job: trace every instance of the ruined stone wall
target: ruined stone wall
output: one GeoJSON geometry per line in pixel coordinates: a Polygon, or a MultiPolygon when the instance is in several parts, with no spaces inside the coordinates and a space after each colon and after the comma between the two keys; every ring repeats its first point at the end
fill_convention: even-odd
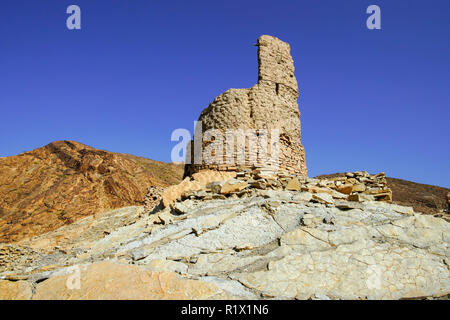
{"type": "MultiPolygon", "coordinates": [[[[304,149],[301,143],[300,114],[297,101],[299,95],[297,81],[294,75],[294,64],[290,52],[290,45],[272,36],[263,35],[257,41],[259,70],[257,84],[250,89],[230,89],[217,97],[207,108],[203,110],[199,118],[202,124],[204,132],[210,129],[217,129],[225,135],[227,130],[234,129],[266,129],[270,133],[274,129],[279,130],[279,168],[307,177],[307,172],[304,149]]],[[[234,171],[247,166],[253,166],[250,160],[255,156],[260,159],[251,143],[247,138],[245,148],[239,148],[235,144],[234,155],[245,152],[245,165],[226,164],[226,150],[223,151],[224,164],[208,164],[208,159],[204,158],[201,164],[191,165],[186,165],[185,172],[185,177],[204,169],[234,171]]],[[[268,162],[262,163],[258,161],[257,167],[271,167],[270,158],[268,162]]],[[[191,143],[188,155],[193,156],[195,144],[191,143]]],[[[209,142],[203,142],[202,147],[205,148],[209,142]]],[[[270,141],[270,134],[267,140],[270,141]]]]}

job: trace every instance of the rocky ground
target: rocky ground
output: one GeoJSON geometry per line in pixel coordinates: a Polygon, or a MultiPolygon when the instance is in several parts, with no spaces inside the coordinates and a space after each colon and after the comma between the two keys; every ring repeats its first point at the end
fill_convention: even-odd
{"type": "Polygon", "coordinates": [[[189,187],[170,194],[170,204],[156,206],[150,213],[139,206],[124,208],[88,217],[45,234],[13,244],[3,244],[0,248],[0,298],[43,299],[324,299],[386,299],[445,298],[450,292],[450,254],[448,246],[450,235],[448,216],[436,217],[416,212],[412,208],[390,203],[383,174],[371,176],[363,172],[350,174],[343,180],[327,180],[305,179],[259,171],[255,172],[241,172],[226,181],[211,182],[202,175],[183,184],[189,187]]]}

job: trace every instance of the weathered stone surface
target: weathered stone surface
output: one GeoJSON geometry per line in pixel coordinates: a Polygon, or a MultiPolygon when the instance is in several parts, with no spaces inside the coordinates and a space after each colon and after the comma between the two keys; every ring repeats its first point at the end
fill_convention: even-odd
{"type": "Polygon", "coordinates": [[[345,194],[350,194],[353,190],[353,185],[351,184],[343,184],[345,185],[340,185],[342,186],[337,187],[337,191],[345,194]]]}
{"type": "Polygon", "coordinates": [[[31,299],[32,293],[31,285],[25,281],[12,281],[0,280],[0,300],[27,300],[31,299]]]}
{"type": "Polygon", "coordinates": [[[306,192],[313,193],[327,193],[332,194],[334,190],[328,189],[323,187],[319,187],[312,185],[305,185],[307,186],[302,186],[302,188],[301,190],[306,192]]]}
{"type": "Polygon", "coordinates": [[[183,274],[183,273],[187,273],[188,267],[186,264],[180,262],[168,260],[156,259],[157,260],[150,261],[146,266],[147,269],[153,271],[162,272],[166,271],[167,272],[175,272],[183,274]]]}
{"type": "Polygon", "coordinates": [[[167,299],[186,300],[197,299],[228,298],[233,297],[227,294],[212,283],[205,282],[180,278],[175,274],[171,272],[156,272],[148,271],[138,266],[114,264],[107,262],[101,262],[88,266],[86,270],[81,270],[80,289],[69,289],[66,284],[68,280],[69,275],[57,276],[51,278],[37,285],[36,292],[32,300],[53,299],[51,300],[68,299],[72,300],[85,299],[122,299],[156,300],[167,299]]]}
{"type": "Polygon", "coordinates": [[[247,299],[256,300],[258,297],[245,288],[243,285],[236,281],[232,280],[225,280],[220,278],[207,276],[208,277],[202,277],[200,280],[207,282],[213,283],[215,285],[219,288],[234,296],[239,297],[243,299],[247,299]]]}
{"type": "Polygon", "coordinates": [[[440,262],[438,258],[428,253],[417,251],[410,251],[399,246],[381,245],[376,244],[369,240],[358,240],[357,242],[334,249],[315,251],[307,254],[291,255],[270,264],[268,271],[261,271],[250,274],[238,274],[234,277],[248,287],[256,288],[271,296],[283,295],[291,298],[306,299],[317,293],[340,299],[394,299],[430,296],[434,294],[444,295],[449,293],[450,280],[448,268],[440,262]]]}
{"type": "Polygon", "coordinates": [[[203,170],[192,175],[193,180],[194,180],[198,182],[203,185],[206,185],[211,182],[218,181],[224,181],[235,177],[237,173],[233,172],[219,172],[211,170],[203,170]]]}
{"type": "Polygon", "coordinates": [[[286,187],[286,190],[299,191],[300,191],[301,187],[298,178],[292,178],[288,183],[286,187]]]}
{"type": "Polygon", "coordinates": [[[218,253],[211,253],[209,254],[203,254],[199,256],[197,261],[193,266],[189,268],[189,272],[193,274],[206,275],[211,275],[218,274],[226,272],[231,272],[239,268],[241,268],[254,262],[261,257],[256,256],[246,257],[241,257],[230,254],[218,253]]]}
{"type": "Polygon", "coordinates": [[[292,200],[295,201],[302,201],[309,202],[312,198],[312,194],[307,192],[299,192],[301,193],[297,193],[292,196],[292,200]]]}
{"type": "Polygon", "coordinates": [[[331,204],[334,202],[333,198],[330,194],[326,193],[316,193],[312,195],[312,199],[315,201],[326,204],[331,204]]]}
{"type": "MultiPolygon", "coordinates": [[[[264,35],[257,40],[258,52],[259,72],[258,83],[250,89],[230,89],[217,97],[207,108],[203,110],[199,118],[202,123],[204,132],[210,129],[217,129],[226,137],[226,131],[234,129],[279,130],[279,164],[282,169],[303,176],[307,175],[304,149],[301,143],[300,114],[297,101],[299,94],[297,82],[294,73],[294,64],[290,52],[290,45],[272,36],[264,35]]],[[[224,165],[216,163],[203,154],[202,164],[192,165],[186,165],[184,176],[188,176],[197,171],[206,168],[217,170],[236,171],[237,156],[232,163],[227,165],[226,150],[222,151],[224,165]]],[[[256,144],[247,141],[245,148],[235,147],[232,151],[234,156],[245,154],[245,166],[250,167],[254,164],[270,167],[274,165],[277,160],[273,159],[260,163],[257,155],[253,148],[256,144]],[[258,163],[252,163],[251,159],[254,154],[258,163]]],[[[194,144],[191,144],[191,153],[187,153],[194,155],[194,144]]],[[[206,147],[210,142],[203,141],[202,148],[206,147]]]]}
{"type": "Polygon", "coordinates": [[[280,260],[269,264],[268,271],[260,271],[251,274],[245,273],[236,274],[234,278],[251,288],[257,288],[270,296],[284,295],[293,298],[307,299],[318,293],[341,299],[394,299],[445,295],[450,292],[450,272],[447,264],[440,258],[441,254],[448,255],[447,240],[450,236],[450,229],[447,221],[427,216],[417,215],[413,217],[401,218],[381,225],[361,224],[350,229],[337,229],[331,233],[315,228],[302,227],[281,236],[281,244],[291,246],[298,254],[292,254],[280,260]]]}

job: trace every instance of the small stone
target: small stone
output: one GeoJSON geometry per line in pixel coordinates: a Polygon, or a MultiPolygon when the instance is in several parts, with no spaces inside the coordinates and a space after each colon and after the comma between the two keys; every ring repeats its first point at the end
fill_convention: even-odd
{"type": "Polygon", "coordinates": [[[392,192],[384,192],[386,193],[382,193],[374,195],[372,196],[374,197],[376,201],[382,201],[391,202],[392,200],[392,192]]]}
{"type": "Polygon", "coordinates": [[[246,182],[240,182],[237,180],[229,180],[231,181],[227,181],[221,188],[220,193],[223,194],[229,194],[233,192],[239,192],[246,188],[248,185],[248,183],[246,182]]]}
{"type": "Polygon", "coordinates": [[[24,281],[14,281],[0,280],[0,300],[27,300],[31,299],[32,295],[32,290],[31,286],[28,282],[24,281]]]}
{"type": "Polygon", "coordinates": [[[333,198],[336,199],[347,199],[348,195],[341,193],[335,190],[331,190],[332,192],[330,193],[333,198]]]}
{"type": "Polygon", "coordinates": [[[312,195],[312,200],[320,203],[329,204],[333,204],[334,202],[334,201],[331,195],[327,193],[317,193],[312,195]]]}
{"type": "Polygon", "coordinates": [[[335,205],[338,209],[342,210],[361,209],[363,208],[363,204],[358,203],[354,201],[345,201],[337,200],[336,202],[335,200],[335,205]]]}
{"type": "Polygon", "coordinates": [[[357,193],[353,194],[352,194],[348,196],[347,200],[350,201],[357,202],[361,202],[362,200],[361,195],[357,193]]]}
{"type": "Polygon", "coordinates": [[[41,268],[41,271],[48,271],[56,269],[59,266],[55,264],[52,265],[44,266],[41,268]]]}
{"type": "Polygon", "coordinates": [[[246,172],[240,171],[242,172],[237,172],[236,175],[236,177],[240,177],[241,178],[246,176],[246,172]]]}
{"type": "Polygon", "coordinates": [[[366,186],[363,184],[355,184],[357,185],[353,185],[352,192],[364,192],[366,190],[366,186]]]}
{"type": "Polygon", "coordinates": [[[300,187],[300,183],[298,179],[299,178],[292,178],[288,183],[286,187],[286,190],[296,191],[300,191],[301,185],[300,187]]]}
{"type": "Polygon", "coordinates": [[[159,213],[157,217],[159,221],[156,222],[160,222],[158,223],[165,225],[172,223],[170,222],[173,222],[173,217],[170,213],[166,211],[161,211],[163,212],[159,213]]]}
{"type": "Polygon", "coordinates": [[[26,280],[30,277],[27,275],[10,274],[9,274],[5,276],[5,280],[14,281],[26,280]]]}
{"type": "Polygon", "coordinates": [[[263,190],[267,188],[267,187],[266,183],[262,180],[256,180],[258,181],[251,182],[250,185],[254,188],[263,190]]]}
{"type": "Polygon", "coordinates": [[[191,200],[187,200],[183,202],[177,202],[173,205],[173,209],[175,210],[177,214],[186,214],[188,211],[192,209],[193,201],[191,200]]]}
{"type": "Polygon", "coordinates": [[[310,227],[314,227],[316,224],[318,222],[316,217],[312,214],[307,213],[306,215],[305,213],[301,219],[301,221],[302,225],[310,227]]]}
{"type": "Polygon", "coordinates": [[[337,187],[337,191],[339,191],[341,193],[345,194],[349,194],[351,193],[353,189],[353,185],[351,184],[344,184],[344,185],[337,187]]]}

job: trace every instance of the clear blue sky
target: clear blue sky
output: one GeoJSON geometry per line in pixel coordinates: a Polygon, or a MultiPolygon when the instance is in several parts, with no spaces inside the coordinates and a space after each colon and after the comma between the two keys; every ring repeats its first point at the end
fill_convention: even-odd
{"type": "Polygon", "coordinates": [[[398,0],[394,1],[334,0],[283,1],[249,0],[206,1],[112,0],[1,0],[0,5],[0,156],[10,156],[45,145],[54,140],[70,139],[106,150],[129,153],[170,162],[170,152],[175,143],[170,141],[171,132],[177,128],[192,128],[201,111],[219,94],[230,88],[250,88],[257,80],[256,38],[263,34],[276,36],[291,44],[300,90],[302,136],[310,176],[343,171],[365,170],[373,173],[384,171],[390,176],[424,183],[450,187],[449,119],[450,115],[450,0],[398,0]],[[66,8],[72,4],[80,5],[82,12],[82,30],[73,31],[66,29],[66,8]],[[365,10],[371,3],[381,6],[382,30],[367,30],[365,10]]]}

